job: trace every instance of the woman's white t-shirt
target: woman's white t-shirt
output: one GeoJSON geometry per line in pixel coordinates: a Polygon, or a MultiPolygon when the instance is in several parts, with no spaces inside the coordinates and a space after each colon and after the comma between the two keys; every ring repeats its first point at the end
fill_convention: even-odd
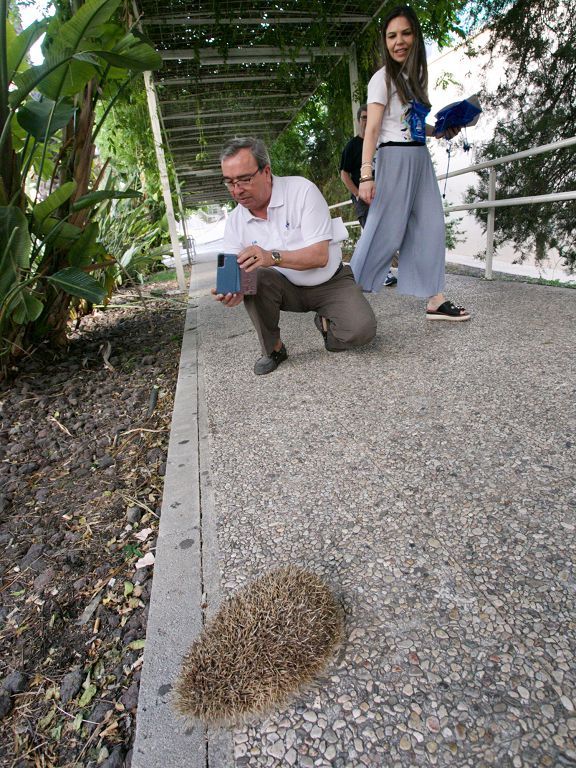
{"type": "Polygon", "coordinates": [[[386,70],[383,66],[372,77],[369,82],[367,103],[376,103],[386,106],[377,143],[377,147],[382,143],[391,142],[412,142],[409,120],[410,104],[402,103],[395,86],[392,82],[390,94],[386,84],[386,70]]]}

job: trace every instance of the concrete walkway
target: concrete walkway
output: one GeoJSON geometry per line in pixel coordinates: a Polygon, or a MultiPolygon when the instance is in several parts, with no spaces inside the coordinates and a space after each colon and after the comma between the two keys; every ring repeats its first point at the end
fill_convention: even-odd
{"type": "Polygon", "coordinates": [[[242,307],[228,311],[208,298],[215,264],[195,266],[169,456],[143,672],[133,768],[355,767],[470,766],[576,766],[576,577],[574,567],[576,520],[576,291],[565,289],[448,275],[448,296],[473,311],[473,321],[465,324],[427,323],[422,302],[387,289],[371,299],[380,326],[376,341],[361,351],[327,354],[310,315],[283,315],[281,329],[290,359],[270,376],[254,377],[251,367],[259,352],[255,333],[242,307]],[[341,598],[347,612],[347,638],[340,653],[321,680],[284,710],[235,729],[208,732],[175,716],[169,700],[181,657],[203,624],[203,604],[210,615],[222,597],[269,569],[288,562],[305,566],[325,578],[341,598]]]}

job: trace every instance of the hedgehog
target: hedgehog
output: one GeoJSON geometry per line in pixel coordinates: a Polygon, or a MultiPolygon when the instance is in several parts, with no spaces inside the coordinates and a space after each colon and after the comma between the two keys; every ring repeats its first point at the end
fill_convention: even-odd
{"type": "Polygon", "coordinates": [[[208,622],[185,656],[175,688],[174,706],[182,715],[214,724],[229,724],[267,713],[284,705],[296,694],[304,689],[323,671],[342,639],[344,631],[344,614],[341,606],[325,583],[315,574],[296,566],[287,566],[269,572],[251,582],[228,599],[213,618],[208,622]]]}

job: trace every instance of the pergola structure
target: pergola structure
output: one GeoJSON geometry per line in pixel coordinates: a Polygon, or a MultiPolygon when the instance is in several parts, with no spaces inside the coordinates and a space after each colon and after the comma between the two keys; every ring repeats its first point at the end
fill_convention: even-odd
{"type": "Polygon", "coordinates": [[[345,57],[349,60],[352,87],[356,77],[355,43],[387,3],[380,0],[365,0],[361,4],[347,0],[289,0],[285,3],[241,0],[134,0],[141,27],[164,59],[164,67],[153,75],[164,140],[175,164],[180,194],[185,207],[228,200],[229,196],[221,182],[218,153],[225,140],[234,136],[255,135],[270,143],[288,126],[328,73],[345,57]]]}

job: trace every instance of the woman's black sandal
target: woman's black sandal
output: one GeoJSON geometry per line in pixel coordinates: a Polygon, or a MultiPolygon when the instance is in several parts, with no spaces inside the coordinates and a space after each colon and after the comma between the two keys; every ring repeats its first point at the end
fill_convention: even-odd
{"type": "Polygon", "coordinates": [[[426,310],[426,316],[428,320],[459,321],[466,321],[470,319],[471,315],[464,307],[456,305],[452,302],[447,300],[440,305],[436,310],[426,310]]]}

